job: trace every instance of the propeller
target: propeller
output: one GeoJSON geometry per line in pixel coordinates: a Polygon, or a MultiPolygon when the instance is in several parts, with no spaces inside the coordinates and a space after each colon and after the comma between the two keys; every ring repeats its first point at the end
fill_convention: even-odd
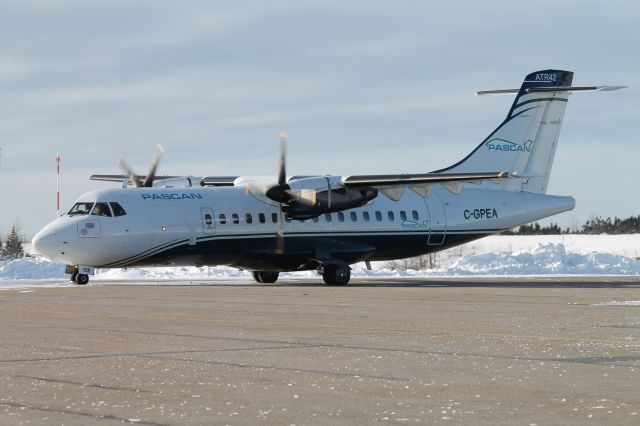
{"type": "Polygon", "coordinates": [[[313,208],[316,204],[316,190],[307,188],[292,190],[286,180],[286,148],[287,134],[281,131],[279,135],[280,143],[280,151],[277,183],[268,186],[263,183],[249,183],[247,186],[247,192],[251,192],[255,194],[262,194],[271,200],[278,203],[278,217],[276,234],[278,238],[277,243],[276,253],[281,254],[284,252],[284,212],[283,207],[292,203],[298,203],[313,208]]]}
{"type": "Polygon", "coordinates": [[[162,145],[158,144],[152,160],[150,168],[143,182],[131,167],[125,161],[121,155],[118,160],[118,166],[128,177],[131,182],[137,187],[152,187],[160,160],[165,151],[162,145]]]}
{"type": "MultiPolygon", "coordinates": [[[[274,199],[269,196],[269,191],[273,191],[273,188],[280,188],[280,193],[277,195],[285,195],[285,192],[291,188],[286,183],[286,146],[287,134],[284,132],[280,132],[279,136],[280,142],[280,159],[279,163],[278,186],[270,188],[266,193],[267,197],[274,199]]],[[[277,228],[276,232],[277,236],[277,241],[276,254],[284,254],[284,222],[283,201],[279,201],[278,215],[277,228]]]]}

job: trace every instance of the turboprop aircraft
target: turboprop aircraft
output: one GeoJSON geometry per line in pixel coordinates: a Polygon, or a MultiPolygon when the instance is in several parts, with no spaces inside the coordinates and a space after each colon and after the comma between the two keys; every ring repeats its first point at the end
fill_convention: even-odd
{"type": "Polygon", "coordinates": [[[77,284],[87,284],[94,269],[141,266],[224,265],[252,271],[254,279],[261,283],[274,283],[282,271],[317,270],[328,285],[346,285],[350,278],[350,264],[411,257],[445,249],[572,209],[576,203],[572,197],[546,194],[553,161],[567,101],[571,92],[613,90],[623,86],[572,87],[573,72],[545,69],[527,75],[520,88],[484,91],[476,94],[516,94],[515,99],[504,121],[466,157],[449,167],[421,174],[335,176],[316,175],[287,177],[285,165],[285,135],[281,134],[281,151],[278,177],[271,178],[240,176],[184,177],[155,175],[162,150],[157,152],[148,175],[138,176],[123,160],[120,165],[127,175],[94,175],[89,179],[122,182],[122,188],[99,190],[81,195],[68,212],[44,227],[32,240],[36,252],[53,261],[66,264],[66,271],[77,284]]]}

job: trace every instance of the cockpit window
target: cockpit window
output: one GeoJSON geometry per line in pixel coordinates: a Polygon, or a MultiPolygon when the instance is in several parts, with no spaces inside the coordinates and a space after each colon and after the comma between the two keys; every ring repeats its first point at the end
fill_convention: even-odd
{"type": "Polygon", "coordinates": [[[94,208],[91,214],[93,215],[110,217],[112,216],[111,212],[107,203],[103,202],[100,202],[96,203],[94,208]]]}
{"type": "Polygon", "coordinates": [[[127,214],[123,207],[118,203],[116,202],[110,202],[111,207],[113,211],[114,216],[118,217],[119,216],[123,216],[127,214]]]}
{"type": "Polygon", "coordinates": [[[74,205],[69,211],[67,214],[70,216],[73,215],[88,215],[91,210],[94,204],[95,203],[89,202],[78,202],[74,204],[74,205]]]}

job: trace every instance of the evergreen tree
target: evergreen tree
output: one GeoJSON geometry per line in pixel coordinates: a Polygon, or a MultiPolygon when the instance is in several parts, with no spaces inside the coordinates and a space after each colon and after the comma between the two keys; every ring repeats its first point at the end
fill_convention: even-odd
{"type": "Polygon", "coordinates": [[[6,257],[16,259],[23,256],[23,250],[22,243],[14,225],[6,239],[3,252],[6,257]]]}

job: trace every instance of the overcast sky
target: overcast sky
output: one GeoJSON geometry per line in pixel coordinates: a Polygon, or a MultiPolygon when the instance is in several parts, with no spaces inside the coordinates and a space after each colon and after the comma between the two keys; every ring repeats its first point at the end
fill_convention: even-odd
{"type": "Polygon", "coordinates": [[[55,217],[55,152],[62,154],[61,197],[64,211],[83,193],[110,185],[86,180],[92,173],[119,173],[115,162],[120,154],[140,173],[145,174],[156,143],[166,147],[161,174],[220,175],[263,175],[276,173],[279,130],[288,131],[288,174],[422,173],[446,166],[465,156],[504,119],[512,97],[474,97],[475,90],[518,87],[527,73],[548,68],[574,70],[574,85],[630,85],[623,91],[573,95],[568,105],[548,193],[576,196],[577,208],[554,218],[565,226],[581,223],[593,216],[626,216],[640,214],[639,179],[640,91],[640,6],[633,2],[537,1],[533,2],[321,1],[240,2],[188,1],[3,1],[0,7],[0,232],[19,220],[26,234],[32,234],[55,217]]]}

